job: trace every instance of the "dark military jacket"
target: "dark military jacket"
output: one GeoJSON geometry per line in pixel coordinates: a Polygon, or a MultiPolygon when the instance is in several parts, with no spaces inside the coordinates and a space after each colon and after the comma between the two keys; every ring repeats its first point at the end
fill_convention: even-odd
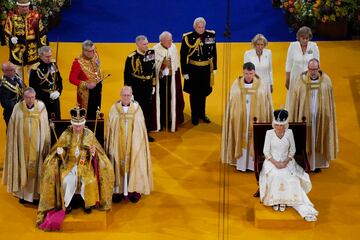
{"type": "Polygon", "coordinates": [[[62,82],[62,78],[59,71],[56,63],[52,62],[49,64],[44,63],[40,59],[38,63],[34,64],[30,72],[29,85],[36,90],[36,98],[43,101],[43,102],[47,101],[50,97],[50,93],[54,91],[62,92],[63,87],[62,82]]]}
{"type": "Polygon", "coordinates": [[[12,111],[16,103],[22,100],[23,96],[23,91],[25,86],[22,80],[17,75],[12,79],[8,78],[10,77],[3,76],[0,80],[0,100],[1,106],[4,108],[3,113],[4,119],[7,125],[12,113],[12,111]]]}
{"type": "Polygon", "coordinates": [[[63,87],[62,82],[62,78],[59,71],[56,63],[52,61],[49,65],[45,63],[40,59],[38,63],[34,64],[30,72],[29,83],[30,87],[34,88],[36,92],[36,98],[44,102],[50,119],[51,117],[51,113],[55,114],[54,119],[60,119],[60,105],[59,98],[54,100],[50,99],[50,94],[55,91],[58,91],[61,95],[63,87]]]}
{"type": "Polygon", "coordinates": [[[217,70],[217,58],[216,43],[215,32],[211,30],[205,30],[205,32],[200,35],[195,31],[183,34],[183,37],[180,52],[180,57],[182,74],[188,74],[188,67],[191,60],[198,62],[208,61],[212,58],[213,70],[217,70]]]}
{"type": "Polygon", "coordinates": [[[124,84],[129,86],[133,86],[135,84],[140,81],[141,82],[150,81],[151,85],[155,86],[155,52],[153,49],[149,49],[144,55],[140,53],[136,50],[129,55],[126,60],[124,72],[124,84]]]}

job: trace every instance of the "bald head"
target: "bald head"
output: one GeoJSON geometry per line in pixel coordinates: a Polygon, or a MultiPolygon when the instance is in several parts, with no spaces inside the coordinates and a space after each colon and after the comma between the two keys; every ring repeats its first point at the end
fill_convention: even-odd
{"type": "Polygon", "coordinates": [[[320,65],[318,59],[312,58],[314,59],[311,59],[308,63],[308,72],[310,76],[311,79],[313,80],[317,80],[319,78],[320,74],[320,65]]]}
{"type": "Polygon", "coordinates": [[[4,76],[12,78],[15,76],[16,72],[16,66],[12,63],[8,61],[7,61],[2,64],[2,71],[4,76]]]}

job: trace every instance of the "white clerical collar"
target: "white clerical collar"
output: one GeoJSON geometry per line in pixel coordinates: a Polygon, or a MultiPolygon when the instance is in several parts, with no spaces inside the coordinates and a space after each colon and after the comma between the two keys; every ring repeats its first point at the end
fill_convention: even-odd
{"type": "Polygon", "coordinates": [[[129,109],[130,106],[122,106],[124,112],[127,113],[129,109]]]}
{"type": "Polygon", "coordinates": [[[244,87],[247,88],[252,88],[253,83],[248,83],[244,82],[244,87]]]}
{"type": "Polygon", "coordinates": [[[315,80],[312,80],[310,77],[311,83],[319,83],[320,79],[319,81],[319,78],[315,80]]]}

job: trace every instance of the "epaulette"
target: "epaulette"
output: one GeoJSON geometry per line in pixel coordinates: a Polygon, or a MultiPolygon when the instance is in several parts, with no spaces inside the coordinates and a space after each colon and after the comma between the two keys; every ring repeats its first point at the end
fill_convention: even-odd
{"type": "Polygon", "coordinates": [[[129,58],[133,57],[136,53],[136,51],[133,52],[128,55],[129,58]]]}
{"type": "Polygon", "coordinates": [[[51,59],[51,63],[56,63],[56,60],[55,59],[51,59]]]}
{"type": "Polygon", "coordinates": [[[152,53],[156,51],[153,49],[148,49],[148,52],[152,52],[152,53]]]}
{"type": "Polygon", "coordinates": [[[39,68],[40,62],[36,62],[38,63],[33,64],[31,68],[33,70],[37,70],[38,66],[39,68]]]}
{"type": "Polygon", "coordinates": [[[213,30],[205,30],[205,31],[210,33],[215,34],[215,31],[213,30]]]}
{"type": "Polygon", "coordinates": [[[186,32],[188,33],[184,33],[183,36],[184,37],[192,33],[193,32],[186,32]]]}

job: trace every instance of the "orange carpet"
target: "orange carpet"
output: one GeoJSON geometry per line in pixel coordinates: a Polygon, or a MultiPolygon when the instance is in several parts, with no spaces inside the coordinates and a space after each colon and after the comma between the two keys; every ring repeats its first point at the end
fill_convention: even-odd
{"type": "MultiPolygon", "coordinates": [[[[322,69],[332,78],[336,100],[340,150],[338,158],[330,164],[330,168],[318,174],[311,174],[313,185],[310,197],[320,214],[314,228],[310,229],[291,228],[275,229],[259,229],[254,226],[254,204],[259,200],[251,196],[257,188],[254,173],[239,173],[229,166],[229,184],[226,188],[225,211],[223,211],[223,198],[219,176],[219,157],[221,133],[221,122],[225,104],[226,88],[241,72],[244,51],[250,47],[250,43],[234,43],[230,45],[231,58],[223,58],[224,45],[219,43],[218,50],[219,60],[214,91],[207,100],[207,113],[213,122],[209,125],[201,124],[194,128],[189,121],[189,97],[185,95],[186,105],[185,109],[186,121],[176,133],[153,133],[157,141],[150,144],[153,164],[153,172],[156,190],[149,196],[144,197],[138,204],[124,203],[113,205],[111,221],[106,231],[92,231],[48,233],[35,229],[35,220],[36,208],[20,205],[14,197],[7,193],[4,186],[0,186],[0,239],[78,239],[190,239],[354,239],[358,235],[360,226],[360,167],[358,161],[360,154],[359,108],[360,104],[360,41],[340,41],[338,42],[319,42],[322,69]],[[231,69],[229,74],[222,73],[225,66],[231,69]]],[[[111,104],[118,99],[120,88],[123,82],[123,70],[125,58],[134,48],[135,44],[97,44],[104,72],[113,74],[104,82],[102,111],[107,115],[111,104]]],[[[81,43],[60,43],[59,48],[58,62],[64,82],[64,91],[61,97],[61,106],[64,119],[69,117],[68,110],[76,104],[76,88],[68,83],[68,76],[72,60],[81,50],[81,43]]],[[[289,43],[270,43],[269,48],[273,50],[274,86],[273,100],[276,108],[285,104],[285,90],[284,85],[286,52],[289,43]]],[[[2,118],[0,124],[0,164],[3,164],[5,143],[5,127],[2,118]]],[[[0,61],[4,62],[8,55],[7,47],[0,47],[0,61]]]]}

